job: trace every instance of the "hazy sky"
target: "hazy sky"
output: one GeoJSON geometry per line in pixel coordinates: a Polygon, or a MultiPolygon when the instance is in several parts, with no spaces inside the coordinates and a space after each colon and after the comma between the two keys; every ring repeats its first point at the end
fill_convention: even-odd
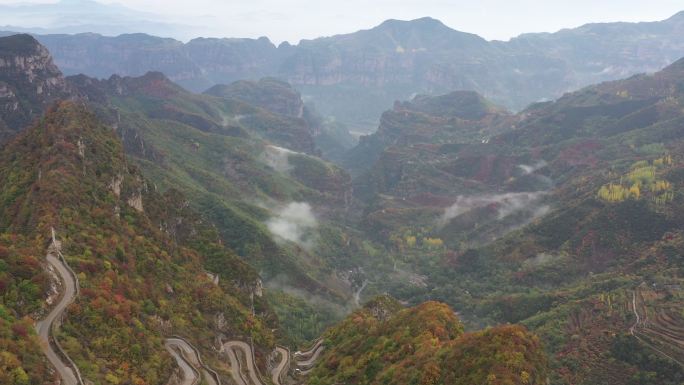
{"type": "MultiPolygon", "coordinates": [[[[386,19],[411,19],[428,16],[439,19],[454,29],[475,33],[488,39],[507,39],[524,32],[556,31],[562,28],[575,27],[588,22],[617,21],[647,21],[662,20],[684,9],[684,0],[443,0],[207,0],[177,1],[173,0],[99,0],[104,3],[120,3],[132,8],[162,15],[170,21],[204,26],[204,34],[222,37],[250,37],[267,36],[276,43],[286,40],[294,43],[301,39],[349,32],[374,26],[386,19]]],[[[0,4],[16,4],[17,0],[0,0],[0,4]]],[[[46,0],[27,2],[51,2],[46,0]]]]}

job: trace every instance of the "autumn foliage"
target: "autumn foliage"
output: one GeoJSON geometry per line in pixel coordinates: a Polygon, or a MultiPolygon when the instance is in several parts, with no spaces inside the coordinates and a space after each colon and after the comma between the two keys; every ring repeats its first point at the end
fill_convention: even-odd
{"type": "Polygon", "coordinates": [[[309,381],[311,385],[320,384],[351,383],[358,384],[461,384],[465,385],[478,384],[545,384],[547,376],[546,360],[538,339],[520,326],[504,326],[473,333],[465,333],[462,324],[454,312],[445,303],[427,302],[411,308],[400,309],[394,300],[382,296],[355,312],[325,334],[325,351],[322,359],[315,369],[309,381]]]}
{"type": "Polygon", "coordinates": [[[46,311],[45,299],[51,278],[44,272],[43,262],[51,227],[56,228],[65,257],[78,276],[81,290],[78,298],[67,310],[58,339],[86,378],[98,384],[157,384],[166,382],[175,364],[163,346],[163,339],[172,333],[212,341],[217,332],[215,319],[219,313],[226,321],[220,332],[245,338],[252,336],[256,345],[271,348],[273,343],[272,325],[266,325],[260,314],[268,312],[258,298],[254,302],[256,314],[252,313],[248,290],[257,275],[221,243],[215,231],[196,217],[179,194],[168,192],[161,196],[126,159],[121,143],[114,132],[83,107],[68,101],[56,106],[41,120],[20,135],[0,151],[0,296],[0,384],[41,384],[48,380],[43,357],[37,345],[32,323],[46,311]],[[203,269],[210,265],[221,278],[219,284],[214,284],[203,269]],[[4,378],[18,378],[7,383],[4,378]]]}

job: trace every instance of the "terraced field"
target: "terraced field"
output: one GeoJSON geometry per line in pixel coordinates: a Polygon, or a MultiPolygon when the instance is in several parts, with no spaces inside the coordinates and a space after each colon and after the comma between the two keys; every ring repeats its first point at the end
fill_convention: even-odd
{"type": "Polygon", "coordinates": [[[681,314],[681,309],[677,309],[671,306],[659,306],[658,301],[663,294],[657,292],[642,284],[633,291],[631,307],[636,319],[629,332],[654,351],[684,367],[684,319],[681,314]]]}

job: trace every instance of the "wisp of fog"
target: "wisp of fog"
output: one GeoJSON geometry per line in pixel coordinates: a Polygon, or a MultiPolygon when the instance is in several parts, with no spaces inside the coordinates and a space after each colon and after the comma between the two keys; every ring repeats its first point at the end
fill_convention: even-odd
{"type": "Polygon", "coordinates": [[[311,247],[310,233],[317,225],[317,220],[310,205],[305,202],[291,202],[284,207],[275,211],[276,215],[266,222],[269,231],[281,239],[294,242],[304,247],[311,247]]]}

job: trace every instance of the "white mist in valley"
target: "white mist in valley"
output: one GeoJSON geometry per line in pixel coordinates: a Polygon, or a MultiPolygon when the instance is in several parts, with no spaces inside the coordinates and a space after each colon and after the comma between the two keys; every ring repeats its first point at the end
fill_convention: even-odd
{"type": "Polygon", "coordinates": [[[563,257],[560,255],[549,253],[541,252],[530,258],[524,261],[523,266],[528,267],[533,267],[551,263],[555,262],[561,259],[563,257]]]}
{"type": "Polygon", "coordinates": [[[300,154],[296,152],[282,147],[271,145],[267,145],[263,154],[262,155],[262,160],[269,166],[275,170],[282,173],[286,173],[292,170],[293,166],[289,162],[289,155],[300,154]]]}
{"type": "Polygon", "coordinates": [[[525,192],[498,194],[494,194],[478,196],[459,196],[454,204],[447,208],[439,219],[438,224],[442,226],[446,225],[452,220],[472,210],[488,206],[492,206],[497,212],[497,219],[501,220],[515,213],[527,211],[532,219],[546,214],[549,210],[549,206],[541,203],[542,197],[548,193],[542,191],[535,192],[525,192]]]}
{"type": "Polygon", "coordinates": [[[310,205],[305,202],[292,202],[281,208],[275,211],[275,216],[268,220],[266,224],[270,232],[280,239],[290,241],[298,244],[304,247],[311,247],[312,230],[317,226],[317,220],[310,205]]]}
{"type": "Polygon", "coordinates": [[[545,160],[541,160],[532,165],[528,165],[522,164],[518,165],[518,166],[522,171],[524,175],[528,175],[533,173],[547,166],[547,162],[545,160]]]}

